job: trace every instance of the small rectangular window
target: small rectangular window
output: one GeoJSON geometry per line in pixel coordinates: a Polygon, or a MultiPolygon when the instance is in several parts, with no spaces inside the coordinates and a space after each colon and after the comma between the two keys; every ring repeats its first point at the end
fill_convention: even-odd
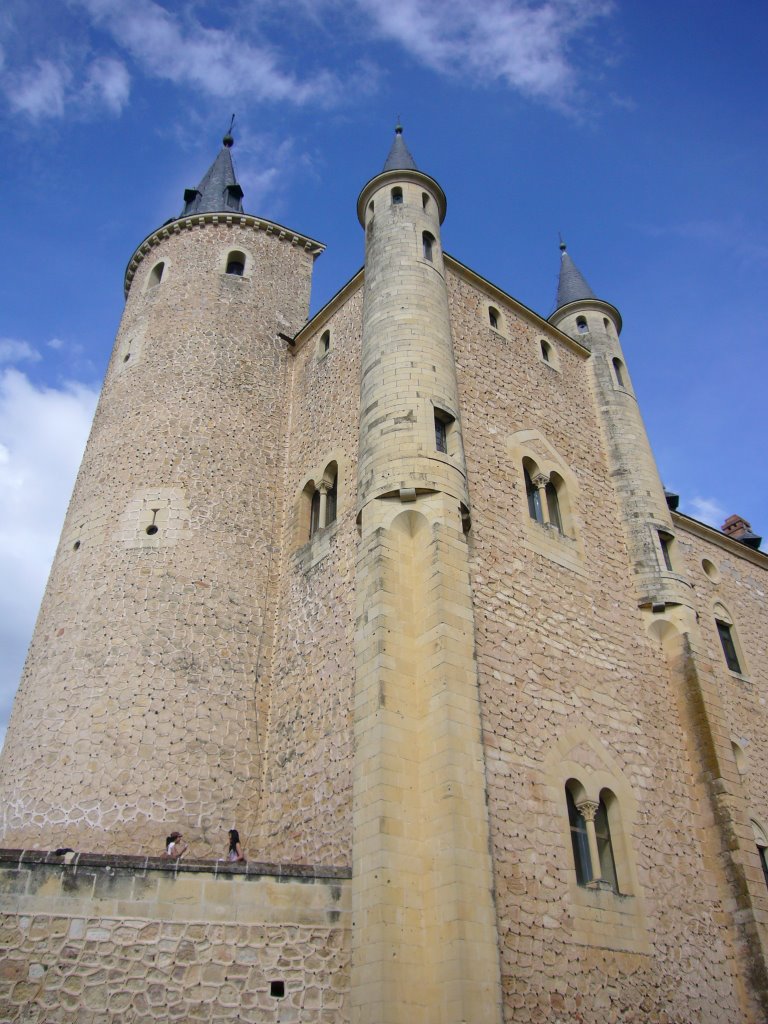
{"type": "Polygon", "coordinates": [[[716,623],[726,662],[729,670],[741,674],[741,667],[737,654],[733,637],[731,625],[720,620],[716,620],[716,623]]]}
{"type": "Polygon", "coordinates": [[[435,413],[435,439],[437,451],[447,454],[447,424],[435,413]]]}
{"type": "Polygon", "coordinates": [[[665,566],[668,571],[674,571],[670,551],[670,547],[672,539],[670,535],[665,533],[659,532],[659,537],[660,545],[665,566]]]}

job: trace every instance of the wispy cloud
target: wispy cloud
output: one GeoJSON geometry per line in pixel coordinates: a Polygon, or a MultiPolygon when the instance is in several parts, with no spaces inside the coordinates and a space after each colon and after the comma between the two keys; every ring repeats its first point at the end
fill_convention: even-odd
{"type": "Polygon", "coordinates": [[[117,114],[121,112],[128,102],[130,91],[130,77],[126,67],[120,60],[112,57],[104,57],[94,61],[88,70],[87,77],[83,91],[83,98],[97,105],[102,102],[108,109],[117,114]]]}
{"type": "Polygon", "coordinates": [[[10,106],[15,112],[25,114],[35,119],[46,117],[61,117],[65,109],[65,100],[70,77],[70,73],[64,65],[48,60],[38,60],[34,66],[8,76],[6,80],[5,89],[10,106]]]}
{"type": "Polygon", "coordinates": [[[688,513],[693,517],[718,529],[722,526],[727,514],[725,510],[715,498],[708,497],[696,496],[686,503],[688,513]]]}
{"type": "MultiPolygon", "coordinates": [[[[237,30],[206,27],[189,12],[171,12],[152,0],[137,0],[129,6],[121,0],[78,0],[79,5],[151,76],[181,84],[194,85],[217,97],[247,94],[257,99],[282,100],[300,104],[310,101],[327,101],[339,92],[338,81],[331,71],[321,71],[303,80],[280,67],[284,61],[267,40],[249,41],[239,18],[237,30]]],[[[251,27],[258,23],[259,7],[268,8],[270,3],[255,6],[251,27]]]]}
{"type": "Polygon", "coordinates": [[[115,57],[100,57],[89,63],[73,58],[39,59],[31,66],[10,70],[0,76],[0,86],[4,91],[10,107],[15,113],[25,115],[35,121],[59,118],[70,112],[80,116],[106,108],[118,115],[128,101],[130,89],[130,77],[124,64],[115,57]]]}
{"type": "Polygon", "coordinates": [[[561,103],[566,99],[576,77],[568,52],[570,41],[590,24],[611,12],[613,5],[609,0],[551,0],[537,5],[524,0],[361,0],[356,3],[370,15],[381,34],[400,43],[411,55],[436,71],[457,77],[471,77],[482,82],[501,82],[523,93],[561,103]]]}
{"type": "Polygon", "coordinates": [[[41,357],[37,350],[26,341],[9,338],[0,337],[0,364],[7,363],[14,363],[22,361],[38,361],[41,357]]]}
{"type": "Polygon", "coordinates": [[[643,224],[638,226],[638,230],[643,234],[653,238],[677,238],[714,246],[728,252],[742,262],[768,262],[768,245],[761,236],[756,235],[754,226],[745,223],[738,219],[724,220],[702,218],[702,219],[661,224],[643,224]]]}

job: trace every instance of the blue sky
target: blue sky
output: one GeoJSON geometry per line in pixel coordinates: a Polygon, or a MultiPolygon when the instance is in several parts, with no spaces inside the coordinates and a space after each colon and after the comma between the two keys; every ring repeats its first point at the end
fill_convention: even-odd
{"type": "Polygon", "coordinates": [[[7,716],[121,311],[123,270],[142,237],[181,209],[183,189],[196,184],[215,155],[232,111],[237,112],[235,160],[248,211],[282,223],[328,244],[314,272],[313,312],[363,263],[363,237],[354,213],[357,191],[383,164],[398,114],[418,165],[441,182],[450,203],[442,237],[446,250],[546,317],[552,310],[558,266],[558,231],[596,294],[617,305],[624,318],[623,346],[664,481],[682,495],[681,510],[716,525],[736,511],[768,536],[763,379],[766,325],[764,283],[768,275],[766,82],[768,7],[757,0],[549,0],[235,0],[228,5],[125,0],[7,1],[0,16],[0,180],[5,201],[0,280],[0,728],[7,716]]]}

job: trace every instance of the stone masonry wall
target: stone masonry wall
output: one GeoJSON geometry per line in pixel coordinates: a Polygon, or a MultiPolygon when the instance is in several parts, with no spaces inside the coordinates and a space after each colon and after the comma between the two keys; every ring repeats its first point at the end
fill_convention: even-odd
{"type": "Polygon", "coordinates": [[[328,319],[324,320],[301,341],[291,365],[291,416],[286,436],[286,511],[282,527],[281,592],[277,621],[278,642],[272,676],[274,680],[265,763],[265,803],[258,845],[271,858],[339,864],[351,864],[351,812],[353,643],[355,598],[354,565],[359,533],[355,525],[362,289],[328,319]],[[338,502],[336,522],[309,538],[309,501],[301,498],[306,481],[318,482],[326,467],[334,460],[338,466],[338,502]],[[330,330],[330,348],[326,354],[320,345],[320,336],[330,330]]]}
{"type": "Polygon", "coordinates": [[[342,1024],[349,1019],[349,883],[344,873],[330,869],[260,864],[230,865],[195,862],[177,864],[155,859],[81,856],[70,866],[55,865],[53,855],[21,855],[21,851],[2,851],[0,858],[0,1020],[38,1024],[150,1024],[160,1021],[273,1024],[342,1024]]]}
{"type": "Polygon", "coordinates": [[[710,542],[687,530],[683,517],[675,517],[678,533],[678,551],[688,578],[694,583],[695,603],[702,634],[710,659],[715,668],[733,742],[743,750],[743,760],[737,763],[750,814],[768,835],[768,670],[768,573],[747,550],[742,557],[732,552],[730,544],[710,542]],[[741,675],[728,670],[716,628],[713,607],[720,602],[731,615],[743,662],[741,675]],[[702,563],[705,558],[715,567],[714,579],[705,573],[702,563]]]}
{"type": "Polygon", "coordinates": [[[259,672],[269,662],[274,590],[269,568],[279,536],[288,357],[277,332],[296,332],[307,316],[312,255],[258,229],[209,224],[171,229],[138,265],[33,639],[2,756],[2,831],[6,845],[53,847],[64,844],[87,850],[153,853],[162,850],[165,834],[176,826],[200,855],[225,848],[227,827],[248,827],[258,803],[263,694],[270,684],[259,672]],[[227,252],[234,247],[247,253],[244,278],[223,274],[227,252]],[[165,264],[161,282],[152,288],[150,274],[159,259],[165,264]]]}
{"type": "Polygon", "coordinates": [[[703,817],[693,793],[691,769],[664,657],[645,635],[628,572],[628,555],[582,355],[508,304],[502,304],[503,331],[494,331],[487,322],[488,297],[454,272],[448,277],[473,519],[471,538],[479,673],[506,1020],[524,1022],[631,1020],[730,1024],[744,1020],[733,984],[734,952],[723,923],[724,897],[707,874],[701,832],[703,817]],[[616,851],[623,839],[622,894],[593,892],[576,885],[563,786],[569,777],[596,777],[618,797],[623,828],[613,839],[616,851]],[[572,542],[551,535],[539,544],[528,510],[519,457],[526,445],[571,472],[567,529],[572,542]],[[539,338],[552,342],[554,367],[541,361],[539,338]]]}

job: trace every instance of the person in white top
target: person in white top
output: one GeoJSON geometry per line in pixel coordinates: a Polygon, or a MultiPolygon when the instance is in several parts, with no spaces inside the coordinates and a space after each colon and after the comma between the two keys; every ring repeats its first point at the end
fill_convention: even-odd
{"type": "Polygon", "coordinates": [[[166,845],[165,856],[172,859],[180,859],[189,847],[183,839],[183,835],[177,831],[173,831],[166,839],[166,845]]]}

